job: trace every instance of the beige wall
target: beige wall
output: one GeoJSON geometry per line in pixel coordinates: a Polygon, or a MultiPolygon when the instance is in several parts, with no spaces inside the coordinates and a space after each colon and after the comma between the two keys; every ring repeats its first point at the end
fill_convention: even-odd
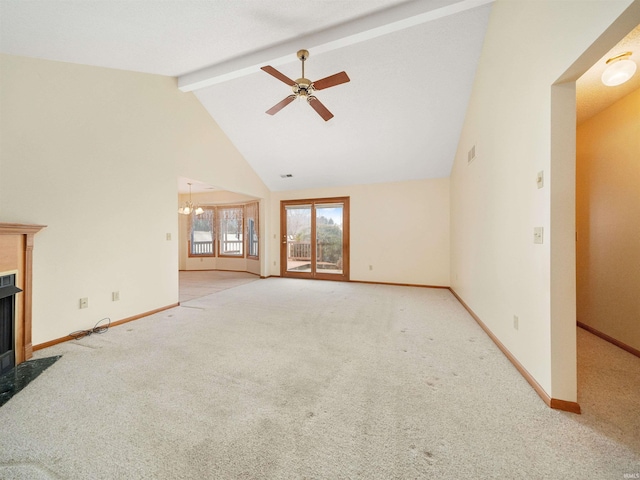
{"type": "Polygon", "coordinates": [[[632,1],[603,1],[581,2],[497,0],[494,4],[451,177],[451,283],[453,288],[551,397],[576,402],[575,275],[574,213],[575,195],[575,79],[603,55],[637,23],[637,8],[625,30],[602,36],[632,1]],[[533,227],[544,227],[544,244],[533,244],[533,227]],[[544,171],[545,185],[541,190],[536,187],[536,173],[544,171]],[[570,69],[573,76],[566,84],[553,86],[570,69]],[[466,153],[475,145],[477,158],[469,164],[466,153]],[[514,315],[519,317],[519,330],[514,328],[514,315]]]}
{"type": "Polygon", "coordinates": [[[577,202],[576,206],[577,238],[577,313],[579,321],[640,351],[640,241],[640,88],[625,97],[594,117],[580,125],[577,130],[577,202]]]}
{"type": "Polygon", "coordinates": [[[108,317],[115,321],[178,302],[178,213],[177,176],[184,176],[260,198],[268,198],[268,190],[194,96],[179,91],[174,78],[56,62],[0,55],[0,221],[44,224],[49,226],[36,236],[34,255],[33,344],[37,344],[62,337],[75,330],[90,328],[101,318],[108,317]],[[80,297],[89,297],[89,309],[78,309],[80,297]],[[120,291],[120,302],[111,302],[111,291],[120,291]]]}
{"type": "Polygon", "coordinates": [[[350,280],[441,286],[449,286],[449,178],[427,180],[281,192],[272,192],[269,232],[270,254],[269,275],[280,275],[279,243],[280,217],[280,200],[350,196],[350,280]]]}

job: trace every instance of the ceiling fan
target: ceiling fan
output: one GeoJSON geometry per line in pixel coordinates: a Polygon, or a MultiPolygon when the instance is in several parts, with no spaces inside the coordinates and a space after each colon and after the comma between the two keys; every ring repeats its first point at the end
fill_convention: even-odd
{"type": "Polygon", "coordinates": [[[321,90],[351,81],[344,71],[313,82],[304,76],[304,62],[309,56],[309,52],[305,49],[297,51],[297,57],[302,61],[302,76],[295,81],[292,80],[271,66],[267,66],[261,67],[262,70],[283,82],[292,87],[293,93],[267,111],[267,114],[274,115],[297,98],[301,98],[306,99],[313,109],[326,121],[330,119],[334,116],[313,94],[316,90],[321,90]]]}

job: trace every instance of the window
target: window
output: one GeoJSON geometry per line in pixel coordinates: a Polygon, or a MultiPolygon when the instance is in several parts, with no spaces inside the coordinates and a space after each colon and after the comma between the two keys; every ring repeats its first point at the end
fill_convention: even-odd
{"type": "Polygon", "coordinates": [[[259,258],[259,202],[254,202],[243,205],[225,206],[201,206],[205,210],[201,215],[190,214],[189,219],[189,242],[188,253],[189,257],[223,256],[230,257],[247,257],[255,260],[259,258]]]}
{"type": "Polygon", "coordinates": [[[259,258],[259,225],[258,221],[259,215],[258,210],[260,205],[256,202],[245,205],[245,214],[247,229],[247,253],[249,258],[259,258]]]}
{"type": "Polygon", "coordinates": [[[189,256],[214,256],[215,230],[215,209],[211,207],[203,207],[204,211],[201,215],[190,214],[190,231],[189,256]]]}
{"type": "Polygon", "coordinates": [[[217,207],[217,211],[219,224],[219,256],[227,256],[244,257],[244,237],[243,232],[244,228],[243,219],[244,206],[236,206],[232,207],[217,207]]]}

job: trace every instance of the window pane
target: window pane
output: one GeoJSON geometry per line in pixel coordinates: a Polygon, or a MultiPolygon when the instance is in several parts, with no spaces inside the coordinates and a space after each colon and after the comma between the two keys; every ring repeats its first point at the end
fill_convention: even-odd
{"type": "Polygon", "coordinates": [[[248,221],[249,250],[248,255],[254,257],[258,257],[258,237],[256,229],[255,221],[253,218],[249,218],[248,221]]]}
{"type": "Polygon", "coordinates": [[[219,229],[220,255],[237,256],[244,256],[243,243],[243,207],[226,207],[218,209],[219,219],[219,229]]]}
{"type": "Polygon", "coordinates": [[[287,271],[311,272],[311,205],[294,205],[292,206],[286,206],[287,252],[287,271]]]}
{"type": "Polygon", "coordinates": [[[245,211],[247,234],[247,252],[249,257],[258,258],[259,254],[258,246],[259,244],[259,221],[258,217],[259,213],[259,204],[256,202],[245,205],[245,211]]]}
{"type": "Polygon", "coordinates": [[[343,257],[342,259],[343,247],[342,231],[343,225],[343,204],[325,204],[316,206],[316,271],[320,273],[342,274],[343,257]]]}
{"type": "Polygon", "coordinates": [[[203,213],[199,215],[192,214],[191,217],[190,246],[190,256],[205,255],[213,256],[214,250],[213,244],[214,242],[214,209],[205,209],[203,213]]]}

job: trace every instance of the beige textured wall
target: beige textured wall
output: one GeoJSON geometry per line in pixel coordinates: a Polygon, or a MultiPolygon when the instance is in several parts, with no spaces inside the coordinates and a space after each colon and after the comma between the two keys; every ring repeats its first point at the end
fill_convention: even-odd
{"type": "Polygon", "coordinates": [[[271,193],[270,233],[270,275],[280,275],[279,243],[280,217],[280,200],[350,196],[350,280],[438,286],[449,286],[449,178],[401,182],[271,193]],[[373,265],[373,270],[369,270],[369,265],[373,265]]]}
{"type": "Polygon", "coordinates": [[[553,86],[568,70],[574,70],[576,60],[590,60],[578,68],[583,72],[637,24],[637,11],[627,29],[608,37],[603,35],[633,1],[566,2],[550,0],[528,1],[497,0],[494,4],[451,177],[451,279],[452,287],[551,397],[568,401],[577,400],[575,317],[574,169],[575,163],[575,76],[564,85],[553,86]],[[533,243],[533,227],[544,227],[543,245],[533,243]],[[536,188],[536,173],[543,170],[546,179],[544,189],[536,188]],[[475,144],[477,157],[468,165],[467,153],[475,144]],[[519,329],[514,328],[514,314],[519,317],[519,329]]]}
{"type": "Polygon", "coordinates": [[[578,239],[577,244],[577,315],[579,321],[640,351],[640,92],[639,88],[602,112],[580,125],[577,130],[576,215],[578,239]]]}
{"type": "Polygon", "coordinates": [[[4,55],[0,56],[0,221],[44,224],[49,226],[37,235],[34,253],[33,343],[37,344],[62,337],[75,330],[90,328],[101,318],[108,317],[115,321],[169,305],[178,301],[178,213],[177,177],[183,176],[260,198],[268,197],[268,190],[195,97],[178,91],[175,78],[4,55]],[[79,309],[80,297],[89,297],[89,309],[79,309]],[[120,291],[120,302],[111,302],[111,291],[120,291]]]}

